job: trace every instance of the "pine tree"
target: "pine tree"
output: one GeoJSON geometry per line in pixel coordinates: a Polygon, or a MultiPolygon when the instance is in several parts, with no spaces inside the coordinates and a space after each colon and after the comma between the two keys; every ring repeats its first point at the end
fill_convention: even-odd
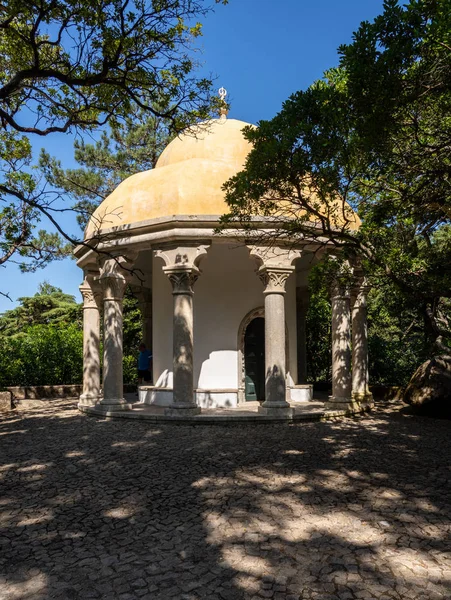
{"type": "Polygon", "coordinates": [[[73,169],[63,169],[60,161],[42,150],[40,160],[40,165],[49,184],[71,199],[73,207],[77,214],[78,223],[84,228],[95,209],[121,182],[132,174],[154,168],[159,156],[172,137],[169,132],[167,120],[156,117],[137,107],[124,121],[111,121],[108,131],[103,131],[100,139],[94,143],[87,143],[83,140],[76,140],[74,146],[74,157],[80,167],[73,169]]]}

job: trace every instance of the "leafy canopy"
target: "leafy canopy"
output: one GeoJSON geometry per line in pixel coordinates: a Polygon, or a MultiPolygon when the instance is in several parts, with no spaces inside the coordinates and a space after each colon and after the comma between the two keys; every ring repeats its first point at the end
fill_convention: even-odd
{"type": "Polygon", "coordinates": [[[59,194],[48,189],[34,167],[30,137],[75,131],[84,132],[95,129],[111,121],[117,124],[139,108],[148,114],[166,120],[170,129],[176,131],[210,115],[215,102],[210,96],[211,82],[208,78],[195,76],[194,43],[201,34],[200,19],[212,8],[203,0],[41,0],[11,0],[1,6],[0,23],[0,265],[15,257],[33,259],[27,268],[42,266],[52,258],[65,256],[69,250],[58,237],[43,230],[34,234],[35,228],[44,217],[67,243],[76,242],[59,224],[59,212],[69,209],[61,205],[59,194]]]}
{"type": "Polygon", "coordinates": [[[348,254],[360,256],[376,278],[388,278],[407,296],[411,297],[428,322],[432,338],[436,340],[449,333],[443,299],[451,296],[451,153],[451,0],[413,0],[404,6],[395,0],[386,0],[383,13],[371,23],[362,22],[351,44],[340,47],[340,64],[308,89],[292,95],[273,120],[260,122],[257,129],[247,128],[245,135],[254,145],[244,170],[224,185],[231,212],[223,221],[238,220],[251,227],[251,215],[268,215],[282,226],[276,235],[291,237],[301,234],[327,240],[348,254]],[[363,221],[357,232],[351,207],[363,221]]]}
{"type": "Polygon", "coordinates": [[[60,288],[52,286],[47,281],[39,285],[38,291],[34,296],[18,298],[19,306],[4,313],[0,316],[0,335],[13,336],[22,333],[32,326],[37,325],[52,325],[65,326],[71,323],[77,323],[80,328],[82,317],[82,308],[80,304],[76,302],[74,296],[64,293],[60,288]]]}

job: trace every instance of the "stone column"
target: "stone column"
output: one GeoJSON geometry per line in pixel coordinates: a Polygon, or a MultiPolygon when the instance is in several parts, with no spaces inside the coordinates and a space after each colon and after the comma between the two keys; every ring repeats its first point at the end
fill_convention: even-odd
{"type": "Polygon", "coordinates": [[[171,247],[156,252],[156,256],[162,258],[167,265],[162,269],[168,277],[172,285],[173,301],[173,402],[165,411],[166,414],[174,416],[188,416],[199,414],[202,410],[197,406],[194,395],[193,364],[194,347],[193,342],[193,286],[200,274],[197,264],[206,253],[206,246],[194,245],[193,246],[171,247]]]}
{"type": "Polygon", "coordinates": [[[193,372],[193,292],[192,287],[197,279],[199,272],[196,267],[167,267],[163,268],[172,285],[173,292],[173,401],[171,406],[165,411],[169,414],[175,414],[191,415],[200,413],[200,409],[196,404],[194,397],[193,372]]]}
{"type": "Polygon", "coordinates": [[[351,392],[352,388],[351,371],[351,327],[350,298],[348,286],[337,283],[332,288],[331,294],[332,314],[332,395],[325,407],[332,409],[341,409],[348,408],[351,403],[351,392]]]}
{"type": "Polygon", "coordinates": [[[112,410],[116,411],[130,409],[131,405],[126,402],[123,395],[123,299],[127,281],[126,272],[122,267],[122,261],[118,258],[110,258],[105,261],[99,281],[103,287],[104,317],[104,349],[103,372],[103,397],[99,406],[104,411],[112,410]]]}
{"type": "Polygon", "coordinates": [[[273,416],[291,416],[293,411],[286,399],[287,392],[286,381],[286,348],[285,325],[285,285],[288,278],[295,269],[292,263],[301,255],[300,251],[282,247],[255,246],[250,248],[250,253],[261,265],[257,272],[264,285],[265,329],[265,401],[259,408],[259,412],[273,416]]]}
{"type": "Polygon", "coordinates": [[[307,382],[307,341],[306,320],[309,303],[309,292],[308,288],[302,287],[296,287],[296,318],[297,340],[297,358],[298,374],[297,383],[304,384],[307,382]]]}
{"type": "Polygon", "coordinates": [[[269,415],[290,415],[292,410],[286,399],[286,350],[285,327],[285,283],[290,274],[294,271],[294,267],[280,268],[261,266],[258,273],[265,287],[264,292],[265,300],[264,304],[265,310],[265,401],[259,408],[259,412],[269,415]]]}
{"type": "Polygon", "coordinates": [[[99,273],[87,271],[83,282],[79,288],[83,298],[83,392],[79,399],[79,408],[93,406],[99,402],[101,396],[100,387],[100,309],[102,301],[102,290],[100,284],[95,278],[99,273]]]}
{"type": "Polygon", "coordinates": [[[372,404],[372,396],[369,390],[368,349],[367,318],[367,296],[369,289],[364,277],[359,277],[351,289],[352,323],[352,398],[355,403],[364,404],[372,404]]]}

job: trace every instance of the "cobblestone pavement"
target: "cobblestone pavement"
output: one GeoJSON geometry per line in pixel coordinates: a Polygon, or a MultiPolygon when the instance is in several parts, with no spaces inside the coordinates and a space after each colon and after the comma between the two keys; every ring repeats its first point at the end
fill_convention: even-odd
{"type": "Polygon", "coordinates": [[[129,420],[101,421],[77,413],[74,401],[57,401],[45,407],[18,411],[0,418],[0,600],[84,599],[99,598],[127,600],[138,599],[223,600],[376,599],[429,600],[451,598],[450,516],[451,422],[403,415],[386,408],[361,419],[318,423],[224,426],[153,425],[129,420]]]}

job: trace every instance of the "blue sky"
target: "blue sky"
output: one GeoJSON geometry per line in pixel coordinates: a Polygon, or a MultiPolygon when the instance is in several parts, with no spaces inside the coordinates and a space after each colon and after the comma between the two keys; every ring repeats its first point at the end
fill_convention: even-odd
{"type": "MultiPolygon", "coordinates": [[[[383,0],[268,0],[230,0],[227,6],[219,5],[203,22],[204,35],[200,43],[202,51],[197,57],[202,63],[201,72],[215,76],[217,87],[224,86],[229,92],[228,98],[232,105],[230,117],[253,123],[273,117],[280,109],[284,100],[295,91],[306,88],[327,69],[338,63],[337,49],[340,44],[349,42],[362,20],[371,20],[382,11],[383,0]]],[[[14,302],[18,297],[34,295],[40,282],[45,280],[82,300],[77,289],[83,275],[73,260],[65,259],[35,273],[22,274],[12,262],[0,271],[0,290],[9,292],[14,302]]],[[[43,144],[50,153],[59,157],[65,166],[72,166],[73,140],[68,134],[35,140],[34,147],[38,150],[43,144]]],[[[0,296],[0,312],[11,308],[17,304],[0,296]]],[[[65,217],[64,223],[75,230],[72,219],[65,217]]]]}

